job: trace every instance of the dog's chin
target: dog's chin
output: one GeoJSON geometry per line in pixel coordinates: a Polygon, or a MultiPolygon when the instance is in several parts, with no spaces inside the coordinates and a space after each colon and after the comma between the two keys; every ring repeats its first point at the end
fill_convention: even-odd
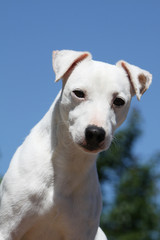
{"type": "Polygon", "coordinates": [[[108,149],[109,148],[108,144],[107,147],[104,143],[99,145],[100,146],[96,146],[95,148],[95,146],[79,143],[81,144],[78,144],[82,151],[86,152],[87,153],[93,154],[97,154],[108,149]]]}

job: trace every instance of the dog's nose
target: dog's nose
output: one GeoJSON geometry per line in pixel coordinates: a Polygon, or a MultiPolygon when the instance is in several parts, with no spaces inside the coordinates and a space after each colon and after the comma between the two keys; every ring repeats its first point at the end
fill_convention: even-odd
{"type": "Polygon", "coordinates": [[[94,149],[98,148],[100,143],[104,141],[105,137],[105,130],[103,128],[95,126],[96,125],[91,125],[87,127],[85,133],[86,142],[88,147],[92,149],[94,149]]]}

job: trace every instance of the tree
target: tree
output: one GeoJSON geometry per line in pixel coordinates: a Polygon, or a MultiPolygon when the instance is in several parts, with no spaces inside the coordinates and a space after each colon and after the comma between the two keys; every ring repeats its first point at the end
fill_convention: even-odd
{"type": "Polygon", "coordinates": [[[116,197],[114,205],[108,216],[106,227],[109,229],[110,239],[129,240],[133,240],[137,239],[142,240],[149,240],[153,239],[154,235],[158,236],[159,228],[158,230],[159,217],[157,213],[157,207],[153,200],[156,195],[156,188],[154,178],[151,171],[152,166],[137,166],[128,170],[124,173],[122,177],[118,188],[116,197]]]}
{"type": "MultiPolygon", "coordinates": [[[[108,207],[104,207],[101,222],[102,227],[110,240],[160,240],[159,215],[159,211],[158,204],[154,201],[157,196],[157,180],[159,177],[155,170],[155,166],[160,158],[160,155],[153,156],[152,161],[148,161],[145,165],[142,165],[140,159],[137,158],[134,153],[134,145],[142,133],[139,122],[140,122],[140,116],[138,112],[134,111],[130,118],[127,126],[116,134],[116,138],[118,143],[118,147],[113,143],[110,151],[101,154],[98,161],[98,169],[103,191],[106,184],[110,184],[114,189],[115,196],[111,203],[108,207]]],[[[104,194],[104,206],[107,206],[108,203],[106,194],[104,194]]]]}

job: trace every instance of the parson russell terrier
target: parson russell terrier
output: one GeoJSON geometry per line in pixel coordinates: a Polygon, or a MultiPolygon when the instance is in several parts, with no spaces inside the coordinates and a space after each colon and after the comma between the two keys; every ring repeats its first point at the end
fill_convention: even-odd
{"type": "Polygon", "coordinates": [[[136,95],[139,101],[141,96],[148,88],[152,80],[152,75],[148,72],[124,61],[119,61],[116,65],[112,65],[97,61],[93,61],[90,53],[67,50],[53,52],[53,68],[55,72],[56,82],[61,79],[63,80],[63,86],[61,91],[56,98],[49,110],[39,123],[31,130],[31,132],[24,142],[17,150],[12,160],[9,168],[2,182],[0,192],[0,240],[105,240],[106,238],[99,226],[99,222],[101,210],[101,196],[97,174],[96,165],[96,160],[98,153],[109,148],[112,140],[115,129],[121,125],[127,116],[132,96],[136,95]]]}

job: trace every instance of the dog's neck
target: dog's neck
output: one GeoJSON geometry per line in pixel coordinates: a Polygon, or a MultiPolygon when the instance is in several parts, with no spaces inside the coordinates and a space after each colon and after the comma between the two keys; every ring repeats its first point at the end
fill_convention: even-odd
{"type": "Polygon", "coordinates": [[[74,143],[70,136],[70,134],[67,128],[67,125],[60,120],[60,116],[59,107],[56,103],[54,110],[54,114],[51,116],[57,116],[52,119],[52,133],[56,138],[57,140],[52,141],[53,154],[52,157],[53,166],[57,175],[54,176],[55,184],[57,181],[58,189],[63,188],[67,195],[68,194],[76,189],[84,180],[88,180],[90,178],[94,179],[93,181],[98,183],[97,173],[96,166],[96,162],[97,154],[90,154],[84,151],[74,143]]]}

